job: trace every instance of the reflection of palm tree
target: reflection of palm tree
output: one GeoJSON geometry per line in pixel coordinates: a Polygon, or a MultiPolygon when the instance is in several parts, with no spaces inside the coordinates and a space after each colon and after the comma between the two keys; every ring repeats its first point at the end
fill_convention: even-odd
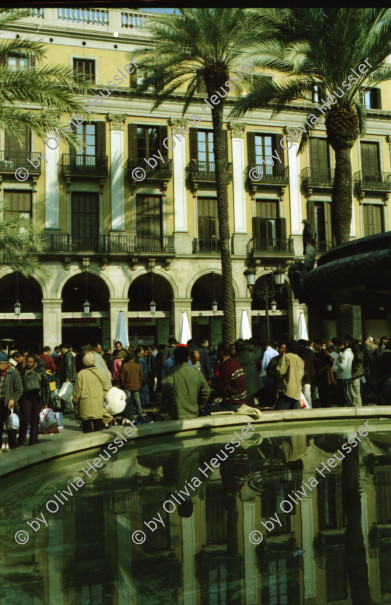
{"type": "Polygon", "coordinates": [[[370,593],[366,552],[362,530],[361,519],[361,499],[359,485],[359,454],[357,448],[347,455],[342,462],[342,480],[343,503],[347,521],[345,534],[346,552],[346,561],[347,571],[351,592],[353,605],[370,605],[373,603],[370,593]]]}

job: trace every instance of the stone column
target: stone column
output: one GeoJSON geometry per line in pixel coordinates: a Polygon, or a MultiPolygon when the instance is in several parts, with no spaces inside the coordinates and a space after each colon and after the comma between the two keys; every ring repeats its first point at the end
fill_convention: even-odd
{"type": "Polygon", "coordinates": [[[258,584],[257,561],[255,545],[250,542],[249,537],[250,532],[261,527],[259,521],[256,517],[256,501],[255,499],[243,501],[243,531],[244,553],[245,585],[245,593],[246,597],[245,602],[249,604],[256,604],[258,601],[258,584]]]}
{"type": "Polygon", "coordinates": [[[291,338],[296,339],[300,314],[303,313],[306,321],[307,329],[308,331],[308,308],[306,304],[301,304],[296,300],[292,300],[288,304],[289,333],[291,338]]]}
{"type": "Polygon", "coordinates": [[[171,133],[173,152],[174,203],[174,242],[176,253],[191,254],[192,250],[192,246],[188,231],[187,204],[186,177],[186,138],[180,135],[174,136],[176,127],[184,127],[187,120],[181,119],[168,119],[171,127],[171,133]]]}
{"type": "Polygon", "coordinates": [[[313,503],[312,494],[307,497],[303,498],[300,506],[301,512],[302,542],[304,574],[304,603],[307,605],[316,605],[316,582],[315,557],[313,544],[314,540],[314,534],[313,503]]]}
{"type": "Polygon", "coordinates": [[[124,129],[125,115],[108,114],[107,119],[110,125],[111,162],[110,170],[111,174],[111,198],[112,220],[112,231],[125,231],[124,185],[124,129]]]}
{"type": "Polygon", "coordinates": [[[50,346],[52,349],[60,344],[62,340],[62,320],[61,316],[62,306],[62,299],[42,299],[43,309],[43,342],[44,346],[50,346]]]}
{"type": "Polygon", "coordinates": [[[246,225],[246,204],[245,181],[244,138],[245,124],[230,121],[228,125],[231,132],[232,150],[233,184],[234,212],[234,223],[233,246],[234,254],[238,254],[243,255],[247,253],[247,249],[248,237],[246,225]]]}
{"type": "Polygon", "coordinates": [[[109,299],[110,309],[110,346],[113,347],[115,341],[115,337],[119,311],[123,311],[125,320],[126,326],[128,326],[128,308],[129,298],[125,299],[109,299]]]}
{"type": "Polygon", "coordinates": [[[192,299],[184,298],[172,299],[172,309],[173,329],[173,333],[177,341],[179,337],[179,333],[181,322],[181,316],[182,312],[186,312],[188,318],[190,330],[192,333],[192,328],[191,305],[192,299]]]}
{"type": "MultiPolygon", "coordinates": [[[[41,160],[41,166],[45,165],[45,229],[54,229],[58,230],[60,228],[59,213],[59,147],[51,149],[45,146],[41,153],[46,157],[47,162],[41,160]]],[[[52,116],[60,121],[61,114],[55,112],[52,116]]]]}
{"type": "MultiPolygon", "coordinates": [[[[295,250],[295,255],[300,255],[301,237],[303,228],[301,223],[302,221],[302,212],[300,186],[300,162],[297,154],[299,145],[298,143],[292,143],[285,137],[284,145],[288,150],[289,176],[290,213],[291,231],[291,235],[294,242],[295,250]]],[[[289,134],[288,130],[284,127],[284,134],[289,134]]]]}
{"type": "Polygon", "coordinates": [[[132,545],[131,534],[131,525],[129,512],[125,512],[116,514],[117,552],[118,569],[117,574],[117,605],[126,605],[136,599],[136,590],[132,579],[130,575],[131,559],[131,549],[132,545]]]}

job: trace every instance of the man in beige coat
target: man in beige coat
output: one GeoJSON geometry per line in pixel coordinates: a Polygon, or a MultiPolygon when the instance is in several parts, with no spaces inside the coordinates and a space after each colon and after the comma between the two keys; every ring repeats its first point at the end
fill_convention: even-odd
{"type": "Polygon", "coordinates": [[[85,368],[77,374],[73,395],[73,401],[76,415],[82,422],[84,434],[85,433],[101,430],[104,428],[103,418],[104,412],[103,401],[109,389],[106,374],[101,370],[95,367],[95,357],[93,353],[87,353],[83,358],[83,364],[85,368]]]}
{"type": "Polygon", "coordinates": [[[304,374],[304,361],[296,354],[297,348],[296,342],[286,343],[286,353],[281,355],[281,357],[276,368],[276,375],[278,376],[277,387],[278,397],[276,409],[280,410],[293,409],[301,409],[299,404],[302,388],[302,381],[304,374]]]}

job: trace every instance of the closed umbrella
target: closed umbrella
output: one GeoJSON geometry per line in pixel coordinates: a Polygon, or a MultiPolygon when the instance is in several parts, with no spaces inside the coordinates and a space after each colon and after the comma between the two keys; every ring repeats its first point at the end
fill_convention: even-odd
{"type": "Polygon", "coordinates": [[[128,331],[127,328],[123,311],[120,311],[118,315],[116,330],[115,337],[115,341],[120,341],[124,347],[128,347],[129,345],[128,331]]]}
{"type": "Polygon", "coordinates": [[[239,338],[245,340],[250,339],[252,336],[248,317],[247,313],[244,309],[242,312],[240,325],[239,338]]]}
{"type": "Polygon", "coordinates": [[[303,312],[302,312],[299,317],[298,327],[297,336],[297,340],[308,340],[308,334],[305,317],[303,312]]]}
{"type": "Polygon", "coordinates": [[[182,344],[187,344],[188,340],[192,339],[191,338],[191,333],[187,316],[187,312],[182,312],[181,318],[181,322],[179,336],[179,343],[182,344]]]}

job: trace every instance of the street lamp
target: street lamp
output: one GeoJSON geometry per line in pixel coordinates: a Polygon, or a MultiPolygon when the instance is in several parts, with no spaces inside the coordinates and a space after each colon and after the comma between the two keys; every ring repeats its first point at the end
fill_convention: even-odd
{"type": "Polygon", "coordinates": [[[85,301],[83,305],[83,311],[85,315],[91,314],[90,313],[90,303],[89,303],[87,294],[88,292],[88,274],[86,270],[85,275],[85,301]]]}
{"type": "Polygon", "coordinates": [[[14,308],[14,312],[16,317],[20,317],[19,316],[21,312],[21,304],[19,301],[19,291],[18,276],[18,272],[16,272],[16,301],[13,306],[14,308]]]}
{"type": "Polygon", "coordinates": [[[157,305],[155,301],[154,300],[154,274],[152,270],[151,272],[151,292],[152,298],[150,304],[149,302],[149,306],[151,314],[155,314],[156,312],[157,305]]]}
{"type": "Polygon", "coordinates": [[[216,273],[212,272],[213,286],[213,293],[212,308],[212,312],[215,313],[217,312],[218,308],[218,304],[216,299],[215,290],[215,274],[216,273]]]}
{"type": "Polygon", "coordinates": [[[247,286],[252,296],[255,295],[265,301],[267,335],[267,339],[270,340],[269,302],[269,299],[272,298],[271,307],[271,311],[274,313],[277,309],[277,303],[275,300],[275,296],[281,292],[284,283],[285,277],[283,269],[279,266],[273,273],[268,275],[273,275],[274,279],[271,285],[266,282],[262,289],[259,290],[255,288],[255,279],[256,271],[254,266],[250,266],[243,272],[247,280],[247,286]],[[276,290],[275,285],[277,288],[277,293],[276,290]]]}

